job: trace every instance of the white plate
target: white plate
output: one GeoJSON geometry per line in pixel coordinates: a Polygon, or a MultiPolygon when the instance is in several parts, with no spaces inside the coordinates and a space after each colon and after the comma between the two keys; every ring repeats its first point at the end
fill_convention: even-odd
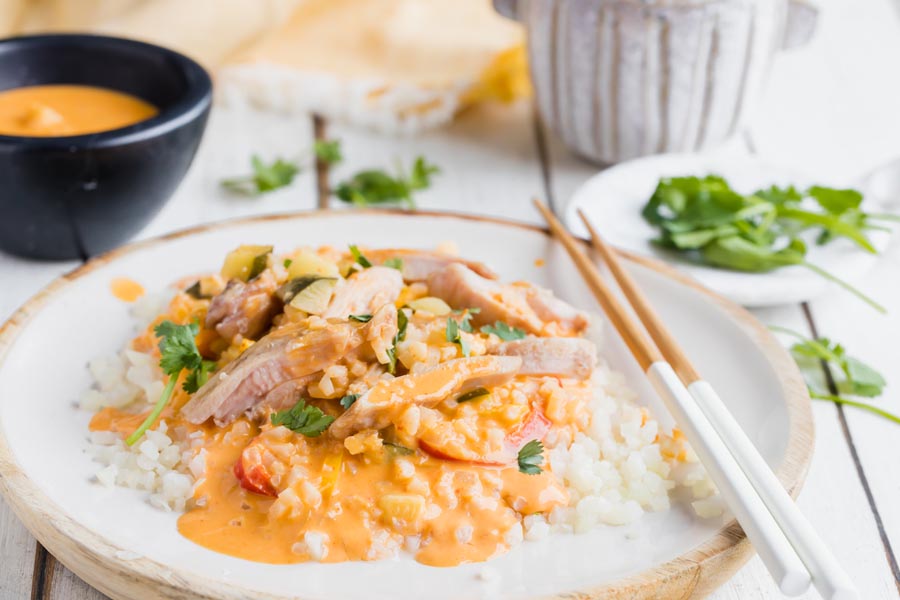
{"type": "MultiPolygon", "coordinates": [[[[696,518],[686,506],[646,516],[638,526],[603,528],[581,535],[556,535],[542,542],[529,542],[488,563],[445,568],[428,567],[407,559],[368,563],[267,565],[225,556],[197,546],[176,532],[176,515],[151,508],[139,491],[104,488],[90,480],[97,467],[84,452],[89,414],[74,408],[74,402],[91,383],[85,364],[92,357],[116,352],[134,333],[128,307],[109,293],[110,279],[122,275],[136,279],[149,290],[160,289],[177,277],[217,268],[225,252],[241,243],[275,244],[278,251],[305,244],[431,247],[443,240],[456,240],[465,256],[491,264],[505,279],[525,278],[552,287],[561,296],[591,311],[597,308],[565,253],[538,228],[485,219],[435,214],[351,213],[344,212],[261,218],[201,228],[118,250],[59,280],[29,302],[0,331],[0,490],[36,537],[68,567],[113,598],[348,598],[389,599],[498,597],[531,598],[581,590],[595,595],[629,588],[628,598],[650,597],[661,589],[686,590],[698,581],[710,586],[725,580],[748,557],[749,549],[736,525],[696,518]],[[697,568],[707,560],[716,568],[697,568]]],[[[633,265],[634,275],[708,377],[717,387],[770,464],[777,468],[784,484],[796,493],[805,473],[813,443],[810,409],[799,374],[782,347],[749,314],[655,264],[633,265]]],[[[654,405],[653,395],[619,337],[606,334],[600,352],[618,369],[624,371],[644,402],[654,405]]]]}
{"type": "MultiPolygon", "coordinates": [[[[641,217],[641,213],[661,177],[718,174],[724,176],[736,191],[746,193],[773,185],[794,185],[801,189],[813,184],[829,185],[826,181],[817,180],[753,157],[732,157],[686,154],[663,154],[622,163],[597,174],[582,185],[574,194],[566,210],[566,224],[575,235],[587,237],[588,233],[577,214],[578,209],[583,210],[604,237],[616,247],[669,262],[714,291],[744,306],[754,307],[793,303],[809,300],[825,292],[848,293],[808,269],[797,266],[779,269],[769,273],[745,273],[693,264],[683,259],[676,252],[654,246],[651,242],[659,233],[641,217]]],[[[851,283],[858,280],[875,265],[878,257],[861,250],[849,240],[839,239],[825,246],[809,245],[808,261],[851,283]]],[[[880,251],[887,247],[891,234],[872,230],[869,235],[874,246],[880,251]]],[[[865,199],[864,208],[879,213],[872,199],[865,199]]]]}

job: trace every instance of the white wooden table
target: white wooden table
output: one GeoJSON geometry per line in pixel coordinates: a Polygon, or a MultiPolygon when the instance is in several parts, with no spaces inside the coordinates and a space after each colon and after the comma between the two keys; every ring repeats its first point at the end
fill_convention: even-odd
{"type": "MultiPolygon", "coordinates": [[[[488,105],[463,115],[449,128],[413,139],[392,139],[314,120],[216,110],[197,160],[178,194],[139,236],[143,238],[202,222],[246,215],[312,209],[328,201],[314,169],[305,170],[291,187],[257,199],[232,198],[218,191],[219,178],[246,172],[249,154],[295,156],[308,151],[316,135],[342,139],[346,161],[327,174],[333,182],[362,167],[392,167],[395,157],[407,164],[420,153],[441,167],[442,174],[420,198],[420,207],[484,213],[538,223],[539,219],[529,201],[535,196],[548,198],[559,214],[573,190],[598,169],[574,159],[536,120],[529,102],[509,107],[488,105]]],[[[865,171],[900,154],[900,0],[821,0],[824,10],[819,33],[810,46],[779,58],[759,118],[736,151],[753,151],[815,175],[823,181],[846,184],[865,171]]],[[[857,582],[864,600],[900,598],[900,575],[895,550],[900,554],[900,463],[897,452],[900,427],[865,413],[815,402],[816,448],[809,475],[798,502],[857,582]]],[[[900,371],[896,346],[900,337],[900,244],[895,243],[878,267],[859,284],[891,310],[882,317],[845,293],[836,292],[812,303],[754,311],[763,322],[839,338],[853,352],[883,372],[890,384],[879,405],[900,413],[900,371]]],[[[97,599],[103,596],[83,583],[41,547],[0,500],[0,599],[97,599]]],[[[0,320],[46,283],[79,263],[37,263],[0,255],[0,320]]],[[[712,596],[717,600],[749,600],[781,597],[757,558],[712,596]]],[[[803,598],[817,598],[811,590],[803,598]]]]}

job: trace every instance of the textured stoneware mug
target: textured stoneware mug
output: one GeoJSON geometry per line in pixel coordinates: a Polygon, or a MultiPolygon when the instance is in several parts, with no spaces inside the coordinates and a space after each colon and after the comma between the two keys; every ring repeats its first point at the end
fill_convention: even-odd
{"type": "Polygon", "coordinates": [[[752,112],[777,50],[803,44],[811,37],[817,18],[817,8],[803,0],[493,0],[499,13],[522,22],[527,29],[531,72],[541,117],[575,153],[595,162],[610,164],[649,154],[703,150],[721,143],[736,133],[752,112]]]}

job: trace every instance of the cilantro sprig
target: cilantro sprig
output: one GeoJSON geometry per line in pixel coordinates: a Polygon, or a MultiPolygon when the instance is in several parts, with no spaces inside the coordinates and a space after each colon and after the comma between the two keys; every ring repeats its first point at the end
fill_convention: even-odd
{"type": "Polygon", "coordinates": [[[881,395],[886,384],[884,377],[874,369],[860,360],[848,354],[843,345],[828,338],[811,339],[789,329],[772,326],[771,330],[791,336],[799,340],[790,347],[790,351],[804,376],[812,398],[852,406],[875,413],[900,425],[900,416],[894,414],[865,402],[851,399],[846,396],[871,399],[881,395]],[[828,377],[823,367],[827,367],[828,377]]]}
{"type": "Polygon", "coordinates": [[[326,414],[318,408],[312,405],[308,405],[302,397],[293,407],[272,414],[270,418],[273,425],[281,425],[296,433],[309,437],[319,437],[336,418],[326,414]]]}
{"type": "Polygon", "coordinates": [[[314,153],[317,159],[329,165],[338,163],[342,161],[343,157],[340,140],[317,140],[313,147],[314,153]]]}
{"type": "Polygon", "coordinates": [[[494,325],[485,325],[480,328],[481,333],[497,335],[502,341],[512,341],[525,338],[527,334],[524,330],[516,327],[512,327],[503,321],[495,321],[494,325]]]}
{"type": "Polygon", "coordinates": [[[813,186],[803,191],[790,187],[774,186],[745,195],[736,192],[723,177],[715,175],[701,177],[683,177],[663,178],[642,211],[643,218],[660,231],[656,244],[682,253],[691,260],[716,267],[747,272],[767,272],[788,266],[802,266],[841,286],[881,312],[886,310],[872,299],[820,267],[807,261],[807,244],[801,235],[808,231],[815,233],[815,244],[824,245],[839,237],[848,239],[865,252],[877,253],[866,234],[868,230],[881,228],[876,222],[890,219],[884,216],[866,213],[861,210],[862,195],[854,190],[813,186]]]}
{"type": "Polygon", "coordinates": [[[251,159],[252,174],[245,176],[221,180],[221,185],[233,192],[251,196],[256,196],[290,185],[300,170],[299,164],[278,158],[270,163],[265,163],[260,156],[254,154],[251,159]]]}
{"type": "Polygon", "coordinates": [[[543,445],[540,441],[535,439],[528,442],[519,450],[517,457],[518,467],[520,472],[530,475],[539,475],[542,471],[541,466],[543,462],[543,445]]]}
{"type": "Polygon", "coordinates": [[[333,191],[334,195],[342,201],[359,206],[367,206],[383,204],[403,204],[410,208],[415,208],[414,193],[430,187],[432,176],[440,172],[439,168],[427,162],[424,157],[419,156],[415,160],[408,175],[400,168],[395,176],[379,169],[372,169],[360,171],[338,185],[333,191]]]}
{"type": "Polygon", "coordinates": [[[159,365],[169,379],[154,407],[150,413],[136,430],[126,438],[126,443],[133,446],[154,423],[170,400],[179,376],[183,370],[189,372],[181,387],[188,393],[194,393],[207,381],[209,373],[214,369],[215,363],[203,360],[196,346],[195,338],[199,331],[197,323],[179,325],[167,320],[157,325],[154,329],[155,335],[160,338],[159,346],[161,357],[159,365]]]}

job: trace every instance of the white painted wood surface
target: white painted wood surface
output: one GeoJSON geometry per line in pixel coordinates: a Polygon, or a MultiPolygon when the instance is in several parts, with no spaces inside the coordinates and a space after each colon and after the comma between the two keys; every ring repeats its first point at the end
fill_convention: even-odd
{"type": "MultiPolygon", "coordinates": [[[[748,136],[755,152],[806,171],[824,181],[847,182],[900,153],[900,2],[896,0],[819,0],[823,9],[820,31],[811,44],[778,58],[762,108],[748,136]]],[[[442,168],[431,189],[420,195],[421,208],[457,210],[539,222],[529,198],[551,195],[558,213],[573,190],[597,169],[571,156],[550,134],[536,130],[531,106],[526,103],[511,107],[489,106],[468,112],[450,127],[415,138],[388,138],[331,124],[327,136],[342,139],[346,161],[331,174],[332,185],[358,168],[406,166],[420,153],[442,168]]],[[[799,504],[857,581],[864,600],[900,599],[900,574],[891,563],[891,550],[900,550],[900,462],[896,458],[900,427],[851,408],[841,414],[832,404],[814,403],[817,447],[799,504]]],[[[299,157],[308,152],[314,136],[311,119],[284,119],[279,116],[216,111],[194,166],[174,199],[138,237],[142,238],[204,222],[239,216],[315,208],[318,196],[314,172],[308,168],[291,187],[259,198],[236,198],[217,189],[220,178],[246,172],[249,155],[299,157]]],[[[900,413],[900,371],[895,341],[900,335],[900,243],[895,243],[878,268],[858,283],[892,310],[888,316],[880,316],[847,294],[837,293],[812,303],[811,311],[820,334],[834,337],[885,374],[890,384],[879,405],[900,413]]],[[[0,500],[0,600],[27,598],[90,600],[102,598],[44,552],[0,500]],[[33,573],[44,573],[33,590],[33,573]]],[[[0,320],[42,286],[78,263],[37,263],[0,255],[0,320]]],[[[717,600],[755,600],[781,597],[756,558],[711,597],[717,600]]],[[[755,312],[764,323],[782,325],[808,333],[808,324],[799,306],[790,306],[755,312]]],[[[743,143],[734,142],[722,152],[745,152],[743,143]]],[[[813,591],[801,598],[817,598],[813,591]]]]}

